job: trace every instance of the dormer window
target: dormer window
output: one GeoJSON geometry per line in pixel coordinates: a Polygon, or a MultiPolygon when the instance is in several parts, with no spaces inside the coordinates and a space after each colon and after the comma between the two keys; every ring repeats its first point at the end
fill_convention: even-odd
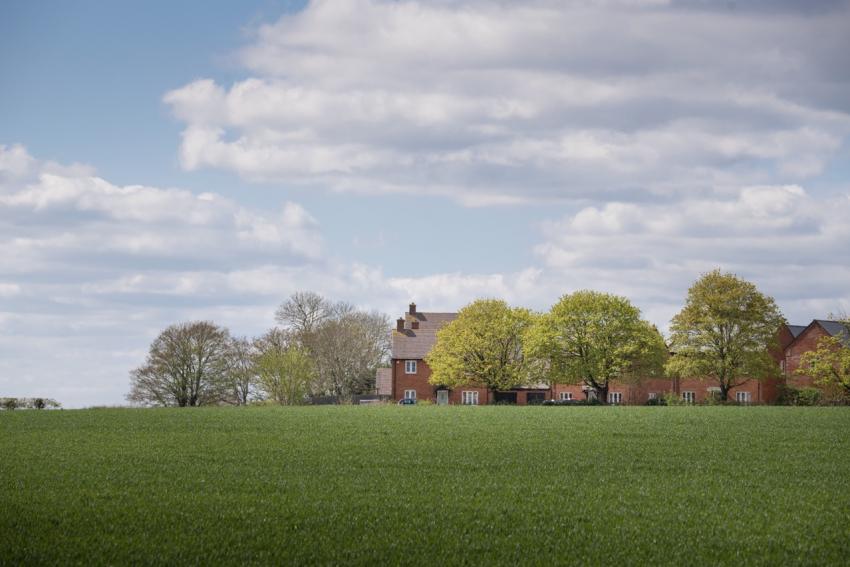
{"type": "Polygon", "coordinates": [[[417,360],[405,360],[405,374],[417,374],[417,360]]]}

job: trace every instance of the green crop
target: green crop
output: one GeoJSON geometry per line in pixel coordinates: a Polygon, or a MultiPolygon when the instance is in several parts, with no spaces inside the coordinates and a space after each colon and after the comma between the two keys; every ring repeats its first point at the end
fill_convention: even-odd
{"type": "Polygon", "coordinates": [[[850,411],[842,408],[727,407],[390,407],[205,408],[132,410],[22,411],[0,413],[0,564],[212,564],[223,563],[372,564],[769,564],[848,564],[850,556],[850,411]]]}

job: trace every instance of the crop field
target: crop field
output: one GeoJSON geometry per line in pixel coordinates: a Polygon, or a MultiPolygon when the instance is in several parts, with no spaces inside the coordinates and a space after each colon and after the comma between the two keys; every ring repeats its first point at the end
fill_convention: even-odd
{"type": "Polygon", "coordinates": [[[212,564],[219,563],[470,564],[848,564],[850,558],[850,412],[843,408],[691,407],[340,407],[37,411],[0,412],[0,564],[212,564]]]}

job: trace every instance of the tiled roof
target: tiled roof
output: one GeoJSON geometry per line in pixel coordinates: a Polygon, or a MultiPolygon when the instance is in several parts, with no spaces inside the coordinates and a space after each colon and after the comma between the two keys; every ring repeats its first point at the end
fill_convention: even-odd
{"type": "Polygon", "coordinates": [[[845,345],[850,346],[850,332],[845,324],[837,321],[819,320],[815,321],[828,332],[832,336],[839,338],[845,345]]]}
{"type": "Polygon", "coordinates": [[[790,332],[794,338],[798,337],[807,327],[807,325],[787,325],[790,332]]]}
{"type": "Polygon", "coordinates": [[[436,331],[457,317],[457,313],[439,313],[417,312],[412,315],[408,313],[405,317],[405,329],[400,332],[394,329],[392,344],[392,357],[396,359],[422,359],[429,353],[436,341],[436,331]],[[413,322],[418,322],[418,329],[411,328],[413,322]]]}

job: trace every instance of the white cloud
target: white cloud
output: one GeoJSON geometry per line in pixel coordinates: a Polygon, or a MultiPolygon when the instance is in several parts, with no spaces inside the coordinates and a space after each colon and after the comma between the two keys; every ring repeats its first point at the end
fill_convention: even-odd
{"type": "Polygon", "coordinates": [[[850,195],[838,195],[830,199],[816,199],[799,186],[758,186],[743,188],[737,197],[695,200],[682,203],[636,204],[614,202],[598,207],[587,207],[562,219],[544,224],[545,241],[535,248],[535,253],[544,263],[551,278],[561,274],[565,286],[592,287],[626,295],[644,307],[662,328],[682,303],[687,286],[701,273],[720,267],[756,281],[765,292],[775,296],[789,317],[799,322],[834,311],[838,305],[850,302],[850,224],[850,195]]]}
{"type": "Polygon", "coordinates": [[[482,206],[540,199],[642,200],[648,195],[683,196],[726,191],[742,185],[799,182],[820,173],[850,132],[846,77],[822,65],[827,60],[841,61],[850,46],[846,33],[850,12],[843,7],[808,14],[732,11],[672,2],[436,2],[359,0],[343,3],[321,0],[256,30],[256,39],[239,54],[251,77],[228,86],[204,78],[167,93],[164,99],[185,127],[181,149],[182,166],[191,170],[206,167],[229,169],[255,181],[283,180],[294,185],[364,193],[415,193],[450,197],[465,205],[482,206]]]}

